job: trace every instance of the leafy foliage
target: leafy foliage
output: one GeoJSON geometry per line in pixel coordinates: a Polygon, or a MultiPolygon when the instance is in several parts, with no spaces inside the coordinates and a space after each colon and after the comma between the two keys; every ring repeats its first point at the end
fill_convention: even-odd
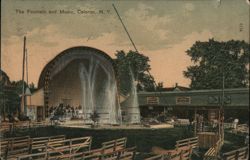
{"type": "Polygon", "coordinates": [[[0,102],[1,100],[1,114],[5,114],[4,115],[7,113],[8,114],[16,114],[18,111],[18,107],[20,106],[20,102],[21,98],[19,96],[16,92],[14,87],[8,86],[4,86],[2,92],[1,90],[1,94],[4,94],[1,97],[0,102]]]}
{"type": "Polygon", "coordinates": [[[149,73],[150,68],[149,61],[150,61],[148,57],[144,55],[137,52],[131,51],[127,53],[125,53],[122,49],[121,51],[117,51],[116,56],[115,62],[116,66],[120,92],[126,95],[129,93],[132,86],[132,75],[137,83],[137,89],[140,90],[153,91],[154,89],[154,83],[155,83],[154,79],[149,73]]]}
{"type": "Polygon", "coordinates": [[[248,83],[249,68],[247,68],[249,61],[249,44],[244,41],[238,41],[232,40],[225,42],[220,42],[213,40],[215,39],[211,39],[207,42],[203,42],[197,41],[190,49],[185,52],[189,55],[194,63],[194,65],[187,68],[187,71],[184,71],[184,76],[192,81],[191,82],[190,87],[193,89],[215,89],[222,88],[223,76],[225,77],[224,79],[225,88],[230,88],[247,87],[248,83]]]}
{"type": "MultiPolygon", "coordinates": [[[[1,106],[0,111],[1,109],[1,115],[7,116],[5,115],[9,114],[12,115],[17,113],[18,111],[19,113],[19,108],[21,104],[21,98],[23,81],[21,80],[17,81],[9,81],[9,78],[8,79],[9,82],[7,84],[6,82],[6,78],[1,78],[0,81],[1,86],[0,95],[1,93],[0,102],[1,106]]],[[[33,83],[32,83],[29,85],[31,92],[34,92],[36,89],[33,83]]],[[[26,82],[24,82],[25,89],[28,86],[26,82]]],[[[2,74],[2,76],[7,76],[6,74],[2,74]]]]}

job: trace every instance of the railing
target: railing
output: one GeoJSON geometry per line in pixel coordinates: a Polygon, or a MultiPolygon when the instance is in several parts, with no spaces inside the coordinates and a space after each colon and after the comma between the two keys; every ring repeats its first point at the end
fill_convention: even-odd
{"type": "Polygon", "coordinates": [[[198,137],[191,137],[193,138],[189,138],[181,140],[176,141],[176,145],[175,146],[177,149],[182,147],[191,146],[193,147],[191,148],[197,148],[198,146],[198,137]]]}
{"type": "Polygon", "coordinates": [[[30,153],[37,152],[35,151],[41,150],[45,150],[47,148],[46,144],[50,142],[60,141],[65,140],[65,135],[56,135],[58,136],[44,137],[32,138],[31,141],[30,153]]]}
{"type": "Polygon", "coordinates": [[[223,140],[219,139],[214,146],[210,147],[206,153],[205,152],[203,160],[206,160],[217,159],[219,155],[220,150],[223,144],[223,140]]]}
{"type": "Polygon", "coordinates": [[[6,157],[4,158],[9,159],[15,156],[16,155],[28,154],[29,152],[30,138],[29,136],[25,136],[23,137],[9,138],[2,140],[1,141],[1,157],[6,157]]]}
{"type": "Polygon", "coordinates": [[[222,155],[222,159],[225,160],[248,160],[249,158],[249,146],[248,146],[246,147],[245,147],[238,149],[228,152],[227,152],[222,155]]]}
{"type": "Polygon", "coordinates": [[[54,159],[61,160],[94,160],[92,159],[99,160],[135,160],[136,148],[134,147],[131,148],[126,148],[114,151],[107,153],[103,153],[102,149],[97,149],[83,152],[68,154],[59,155],[55,156],[50,156],[47,152],[31,154],[27,155],[23,155],[18,157],[17,160],[31,160],[29,159],[36,160],[36,159],[43,160],[56,160],[54,159]]]}
{"type": "Polygon", "coordinates": [[[2,122],[0,126],[2,126],[0,128],[0,132],[4,132],[7,131],[12,130],[13,126],[13,123],[10,123],[2,122]]]}
{"type": "MultiPolygon", "coordinates": [[[[122,138],[106,142],[104,142],[102,148],[93,150],[90,150],[92,139],[91,137],[80,137],[82,138],[78,138],[62,140],[51,142],[47,142],[46,149],[44,150],[40,153],[35,153],[17,156],[17,160],[28,160],[32,159],[33,160],[37,159],[42,160],[53,160],[58,159],[67,160],[71,159],[72,160],[91,160],[95,159],[102,160],[133,160],[135,157],[136,152],[136,148],[134,147],[130,148],[126,148],[126,144],[127,138],[122,138]],[[85,148],[88,150],[83,150],[81,149],[85,148]]],[[[44,138],[40,137],[36,139],[44,141],[44,138]]]]}
{"type": "Polygon", "coordinates": [[[144,159],[147,160],[191,160],[192,150],[192,146],[186,147],[188,146],[180,148],[174,152],[170,152],[167,154],[157,155],[144,159]]]}
{"type": "Polygon", "coordinates": [[[1,158],[8,159],[20,156],[21,155],[26,155],[35,153],[40,152],[48,152],[48,154],[53,155],[59,155],[75,153],[79,151],[84,151],[89,150],[91,149],[92,137],[84,137],[69,139],[65,139],[65,135],[60,135],[58,136],[45,137],[33,138],[28,137],[30,136],[21,137],[9,138],[1,140],[1,158]]]}
{"type": "Polygon", "coordinates": [[[106,153],[114,151],[121,149],[127,148],[126,147],[127,138],[123,137],[125,138],[122,138],[106,142],[103,142],[102,144],[103,152],[106,153]]]}
{"type": "Polygon", "coordinates": [[[91,148],[92,138],[90,137],[79,137],[81,138],[77,138],[62,140],[50,142],[47,143],[47,153],[48,151],[50,155],[54,155],[61,154],[61,155],[68,154],[77,153],[79,151],[83,151],[90,150],[91,148]]]}
{"type": "Polygon", "coordinates": [[[1,123],[0,128],[0,132],[5,132],[7,131],[12,132],[13,130],[21,128],[22,129],[34,128],[38,127],[49,126],[51,125],[51,123],[43,121],[44,122],[36,122],[24,121],[20,121],[22,122],[7,123],[3,122],[5,123],[1,123]]]}
{"type": "Polygon", "coordinates": [[[166,150],[159,148],[157,150],[153,151],[155,154],[159,154],[154,156],[153,156],[149,158],[144,159],[147,160],[191,160],[191,156],[194,150],[192,149],[198,148],[198,137],[191,137],[193,138],[188,138],[176,141],[175,149],[170,150],[166,150]]]}
{"type": "Polygon", "coordinates": [[[146,160],[165,160],[166,158],[165,159],[166,155],[156,155],[145,159],[146,160]]]}
{"type": "Polygon", "coordinates": [[[46,160],[47,158],[47,153],[45,152],[41,152],[43,153],[36,153],[32,154],[22,155],[15,159],[20,160],[39,160],[37,159],[42,160],[46,160]]]}

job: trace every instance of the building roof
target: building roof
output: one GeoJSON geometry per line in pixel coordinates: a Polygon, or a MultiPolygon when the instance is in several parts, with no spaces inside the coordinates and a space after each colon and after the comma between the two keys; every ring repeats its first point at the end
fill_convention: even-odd
{"type": "Polygon", "coordinates": [[[112,70],[114,73],[115,75],[114,68],[114,63],[112,59],[109,55],[102,51],[98,49],[90,47],[84,46],[75,46],[77,47],[72,47],[65,50],[60,53],[48,63],[46,65],[43,69],[41,73],[39,78],[38,87],[39,89],[43,87],[45,83],[46,76],[49,75],[51,79],[55,74],[57,74],[59,72],[72,61],[76,59],[85,59],[89,57],[90,55],[95,56],[95,59],[97,59],[105,65],[105,68],[112,70]],[[111,67],[110,65],[111,63],[111,67]]]}
{"type": "Polygon", "coordinates": [[[142,106],[167,106],[176,107],[193,108],[197,107],[201,109],[204,107],[206,108],[209,107],[219,107],[223,105],[226,109],[245,109],[249,110],[249,88],[226,88],[228,89],[224,89],[224,98],[222,98],[223,94],[223,90],[221,89],[212,89],[200,90],[180,91],[176,91],[154,92],[139,92],[138,95],[139,105],[142,106]],[[222,104],[222,99],[224,99],[224,100],[222,104]]]}

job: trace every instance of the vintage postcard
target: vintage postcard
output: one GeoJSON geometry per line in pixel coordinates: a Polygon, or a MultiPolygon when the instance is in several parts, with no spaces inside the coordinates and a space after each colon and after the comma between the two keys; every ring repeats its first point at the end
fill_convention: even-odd
{"type": "Polygon", "coordinates": [[[247,160],[249,156],[249,45],[249,28],[250,0],[64,0],[2,0],[1,5],[0,107],[1,128],[0,159],[33,160],[94,160],[98,159],[105,160],[220,160],[247,160]]]}

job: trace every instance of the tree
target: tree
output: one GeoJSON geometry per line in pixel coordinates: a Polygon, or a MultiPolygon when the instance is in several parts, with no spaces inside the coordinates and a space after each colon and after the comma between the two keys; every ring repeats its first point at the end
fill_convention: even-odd
{"type": "Polygon", "coordinates": [[[18,109],[18,108],[20,105],[20,98],[16,90],[16,87],[12,85],[9,78],[5,72],[1,70],[0,71],[0,87],[1,85],[0,92],[0,106],[1,115],[3,115],[4,119],[7,115],[8,114],[13,114],[17,113],[18,109]]]}
{"type": "Polygon", "coordinates": [[[249,84],[248,78],[249,72],[249,68],[247,68],[249,61],[249,44],[244,41],[238,41],[232,40],[225,42],[220,42],[210,38],[208,42],[202,42],[198,41],[188,50],[185,52],[191,57],[191,61],[195,64],[193,66],[189,66],[185,72],[184,70],[184,76],[192,81],[191,82],[190,87],[193,89],[217,89],[222,88],[223,78],[224,75],[224,80],[225,88],[232,88],[247,87],[249,84]]]}
{"type": "Polygon", "coordinates": [[[5,112],[9,114],[16,114],[18,111],[20,104],[21,99],[17,93],[15,89],[15,87],[11,86],[5,86],[3,90],[4,94],[3,99],[4,97],[4,102],[5,112]]]}
{"type": "Polygon", "coordinates": [[[134,51],[130,51],[127,53],[121,50],[122,51],[117,51],[116,56],[115,62],[118,80],[118,81],[120,92],[126,95],[130,93],[133,81],[132,79],[137,82],[137,90],[141,90],[152,91],[154,90],[154,83],[155,83],[154,79],[149,73],[150,68],[149,61],[150,61],[148,57],[144,55],[134,51]]]}
{"type": "Polygon", "coordinates": [[[33,82],[29,84],[29,88],[31,92],[32,93],[38,90],[35,86],[35,84],[33,82]]]}
{"type": "MultiPolygon", "coordinates": [[[[10,81],[6,73],[2,72],[4,73],[1,73],[0,83],[1,85],[0,95],[1,95],[0,99],[1,109],[1,114],[5,116],[7,115],[5,114],[15,114],[19,111],[21,103],[21,99],[23,82],[22,80],[16,81],[10,81]]],[[[38,89],[36,89],[33,83],[32,83],[29,85],[31,89],[31,92],[33,92],[38,89]]],[[[27,87],[27,83],[25,81],[24,84],[25,88],[27,87]]]]}

